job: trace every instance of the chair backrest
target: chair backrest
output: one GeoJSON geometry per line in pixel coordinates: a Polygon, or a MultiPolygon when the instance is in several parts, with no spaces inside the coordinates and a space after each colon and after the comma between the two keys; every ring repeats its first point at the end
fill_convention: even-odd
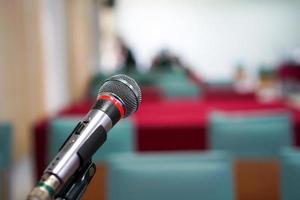
{"type": "Polygon", "coordinates": [[[194,84],[189,78],[185,72],[181,70],[175,70],[173,71],[168,73],[164,73],[160,75],[157,81],[157,83],[160,88],[165,96],[165,97],[170,98],[174,98],[179,97],[177,98],[188,97],[199,97],[201,92],[199,87],[194,84]]]}
{"type": "Polygon", "coordinates": [[[286,148],[281,151],[281,171],[282,169],[281,178],[281,188],[282,200],[298,200],[300,196],[300,149],[296,150],[297,149],[288,148],[286,148]]]}
{"type": "Polygon", "coordinates": [[[183,82],[179,82],[173,81],[171,82],[167,82],[161,83],[159,84],[162,91],[164,95],[168,98],[172,98],[192,97],[196,98],[200,96],[200,88],[198,87],[194,84],[189,81],[183,82]]]}
{"type": "Polygon", "coordinates": [[[180,200],[184,199],[195,200],[203,199],[208,200],[234,200],[234,186],[232,172],[232,164],[230,155],[219,153],[206,153],[202,155],[201,153],[193,154],[186,153],[174,154],[159,153],[155,154],[116,154],[108,158],[108,200],[154,200],[152,199],[161,200],[169,199],[176,200],[180,200]]]}
{"type": "Polygon", "coordinates": [[[12,146],[12,127],[11,125],[7,123],[2,123],[4,124],[0,124],[0,168],[3,169],[7,169],[10,165],[12,161],[12,152],[11,148],[12,146]]]}
{"type": "MultiPolygon", "coordinates": [[[[93,157],[94,161],[101,161],[105,160],[106,156],[112,153],[119,152],[129,152],[135,150],[135,140],[134,133],[135,133],[134,129],[133,124],[130,119],[124,119],[119,122],[108,132],[106,141],[100,149],[96,153],[93,157]]],[[[49,158],[52,159],[58,151],[61,146],[75,127],[81,118],[75,117],[59,118],[52,120],[50,125],[49,146],[49,158]]]]}
{"type": "Polygon", "coordinates": [[[238,113],[238,114],[228,113],[213,113],[210,117],[209,138],[209,142],[212,149],[223,150],[227,150],[229,151],[238,158],[277,158],[281,147],[292,145],[292,127],[289,114],[285,113],[279,113],[281,114],[259,112],[255,113],[238,113]]]}

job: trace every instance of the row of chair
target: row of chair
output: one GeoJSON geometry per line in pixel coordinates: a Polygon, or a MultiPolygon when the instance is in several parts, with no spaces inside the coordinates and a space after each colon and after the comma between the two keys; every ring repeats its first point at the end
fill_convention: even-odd
{"type": "MultiPolygon", "coordinates": [[[[234,154],[236,158],[244,158],[249,159],[253,158],[270,159],[278,158],[280,148],[287,146],[292,146],[293,142],[293,131],[290,114],[283,111],[279,111],[275,113],[271,112],[267,113],[258,112],[248,113],[228,113],[216,112],[211,115],[208,126],[209,126],[208,143],[210,149],[219,150],[227,150],[234,154]]],[[[123,120],[109,132],[107,141],[101,150],[96,153],[95,158],[97,160],[105,159],[105,155],[109,152],[131,151],[136,149],[135,133],[136,132],[134,123],[129,119],[123,120]]],[[[49,151],[51,157],[56,153],[63,141],[64,141],[80,119],[79,117],[63,117],[55,119],[51,122],[50,131],[51,132],[49,140],[50,140],[49,151]]]]}
{"type": "MultiPolygon", "coordinates": [[[[232,177],[232,159],[229,154],[222,152],[199,153],[153,154],[133,154],[129,153],[121,154],[112,154],[119,152],[132,152],[134,149],[134,137],[130,133],[134,132],[134,127],[129,120],[124,120],[109,133],[109,139],[99,153],[97,153],[94,159],[98,161],[106,160],[108,164],[108,200],[120,199],[145,199],[149,198],[164,199],[175,199],[179,198],[198,199],[234,199],[234,181],[232,177]]],[[[300,182],[300,151],[288,148],[282,151],[280,157],[282,169],[282,199],[287,200],[294,200],[298,199],[300,182]]],[[[49,146],[53,156],[59,147],[59,143],[65,139],[60,137],[66,137],[73,128],[79,118],[66,118],[53,120],[51,127],[51,143],[49,146]]],[[[11,148],[12,127],[8,124],[0,125],[1,146],[0,144],[1,151],[0,160],[2,178],[11,163],[11,148]]],[[[1,199],[5,199],[2,191],[1,199]]],[[[1,189],[6,187],[0,187],[1,189]]]]}
{"type": "MultiPolygon", "coordinates": [[[[192,200],[196,199],[215,200],[223,199],[224,200],[231,200],[236,199],[235,184],[236,177],[234,177],[233,168],[233,161],[231,155],[222,151],[212,151],[204,153],[186,153],[168,154],[164,153],[158,154],[139,154],[123,153],[111,155],[107,160],[108,166],[108,190],[107,199],[112,200],[135,200],[142,199],[146,200],[157,199],[171,199],[175,200],[186,199],[192,200]]],[[[281,200],[295,200],[299,199],[300,175],[300,151],[292,148],[288,148],[281,151],[281,165],[282,169],[281,178],[281,200]]],[[[251,193],[248,199],[256,199],[251,193]]]]}
{"type": "Polygon", "coordinates": [[[107,199],[112,200],[150,200],[154,199],[161,200],[166,199],[179,200],[183,199],[196,200],[202,199],[207,200],[234,200],[234,185],[232,161],[230,155],[222,152],[210,152],[208,153],[188,153],[166,154],[150,154],[146,155],[136,154],[115,154],[108,158],[108,190],[107,199]]]}
{"type": "Polygon", "coordinates": [[[274,159],[278,157],[281,147],[290,146],[293,144],[293,127],[290,114],[283,110],[281,111],[257,112],[240,112],[228,113],[216,112],[210,117],[209,132],[209,142],[212,149],[227,150],[234,154],[236,158],[245,159],[257,158],[264,159],[274,159]]]}
{"type": "MultiPolygon", "coordinates": [[[[145,74],[135,71],[127,72],[126,74],[133,78],[143,87],[149,87],[156,88],[161,92],[163,97],[170,98],[197,98],[201,96],[201,88],[192,81],[188,76],[184,70],[180,69],[176,69],[166,72],[154,72],[145,74]]],[[[98,91],[100,87],[103,83],[106,77],[100,73],[93,78],[90,85],[90,89],[89,93],[94,99],[98,95],[98,91]]]]}
{"type": "MultiPolygon", "coordinates": [[[[203,199],[233,199],[237,196],[234,192],[234,183],[235,179],[232,174],[232,158],[239,159],[279,160],[280,156],[280,151],[283,147],[292,145],[292,127],[289,114],[284,112],[278,114],[270,113],[254,113],[246,115],[242,113],[216,113],[212,114],[209,125],[210,136],[209,139],[210,149],[219,150],[223,150],[217,154],[212,152],[204,155],[186,154],[163,155],[162,152],[150,155],[141,154],[143,155],[132,154],[136,149],[136,133],[134,124],[130,119],[123,120],[108,133],[108,140],[94,156],[96,162],[106,161],[108,165],[108,192],[107,196],[109,200],[122,199],[146,199],[146,197],[141,198],[141,195],[146,194],[151,198],[159,199],[153,191],[156,191],[159,196],[164,199],[175,199],[185,192],[190,195],[188,199],[199,199],[201,193],[203,199]],[[223,191],[223,187],[217,185],[219,179],[212,179],[209,173],[216,173],[224,180],[223,184],[231,186],[225,188],[227,192],[223,191]],[[217,189],[216,193],[209,189],[212,185],[217,189]],[[219,193],[229,198],[217,198],[219,193]],[[114,155],[114,153],[127,152],[125,155],[114,155]],[[231,157],[225,153],[221,153],[224,151],[230,152],[231,157]],[[188,178],[184,179],[183,175],[187,173],[188,178]],[[176,176],[180,181],[175,182],[176,176]],[[152,191],[149,195],[147,190],[152,191]],[[183,187],[181,183],[186,183],[183,187]],[[133,163],[139,163],[137,166],[133,163]],[[221,166],[226,168],[217,168],[221,166]],[[191,187],[194,192],[190,191],[191,187]]],[[[64,141],[80,119],[79,117],[69,118],[57,118],[51,122],[50,130],[49,147],[50,159],[56,154],[63,140],[64,141]]],[[[291,172],[288,170],[287,174],[284,170],[282,179],[283,199],[293,200],[298,196],[286,197],[286,191],[291,190],[290,183],[300,187],[300,180],[290,182],[286,175],[291,172]]],[[[283,159],[290,154],[283,153],[283,159]]],[[[284,163],[287,160],[281,159],[284,163]]],[[[296,165],[292,167],[300,168],[296,165]]]]}

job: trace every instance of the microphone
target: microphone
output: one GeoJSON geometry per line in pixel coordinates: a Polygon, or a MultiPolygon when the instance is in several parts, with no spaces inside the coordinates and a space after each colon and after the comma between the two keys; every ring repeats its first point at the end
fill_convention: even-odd
{"type": "Polygon", "coordinates": [[[99,91],[96,103],[84,118],[80,121],[64,143],[57,154],[47,167],[41,179],[28,196],[28,200],[51,200],[77,171],[89,161],[90,161],[92,156],[106,140],[107,132],[122,118],[127,117],[133,113],[136,112],[141,102],[141,91],[137,83],[131,78],[125,75],[122,74],[111,77],[104,82],[99,91]]]}

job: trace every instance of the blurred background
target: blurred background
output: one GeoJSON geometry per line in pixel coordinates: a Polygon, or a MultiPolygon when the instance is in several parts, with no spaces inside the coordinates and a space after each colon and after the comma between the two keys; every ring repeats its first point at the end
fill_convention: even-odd
{"type": "Polygon", "coordinates": [[[97,173],[83,199],[119,200],[156,199],[200,199],[215,200],[219,199],[258,200],[293,200],[299,198],[300,174],[300,78],[300,1],[294,0],[235,1],[231,0],[74,0],[70,1],[52,0],[0,0],[0,199],[21,200],[25,198],[61,145],[79,121],[90,109],[96,99],[97,93],[104,80],[114,74],[123,73],[132,77],[141,85],[143,100],[139,111],[133,116],[118,123],[110,132],[107,143],[93,156],[97,165],[97,173]]]}

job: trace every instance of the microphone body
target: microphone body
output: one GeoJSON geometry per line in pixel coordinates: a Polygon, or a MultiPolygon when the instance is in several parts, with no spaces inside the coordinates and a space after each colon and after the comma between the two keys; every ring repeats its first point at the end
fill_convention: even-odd
{"type": "Polygon", "coordinates": [[[134,80],[124,75],[117,75],[107,80],[100,89],[97,101],[93,107],[84,118],[80,121],[64,143],[57,154],[47,167],[41,179],[37,185],[32,191],[28,197],[28,200],[51,200],[76,172],[78,170],[88,162],[90,161],[92,156],[106,140],[108,131],[122,118],[127,116],[136,111],[141,101],[141,94],[140,89],[134,80]],[[130,100],[136,100],[131,102],[130,100]]]}

